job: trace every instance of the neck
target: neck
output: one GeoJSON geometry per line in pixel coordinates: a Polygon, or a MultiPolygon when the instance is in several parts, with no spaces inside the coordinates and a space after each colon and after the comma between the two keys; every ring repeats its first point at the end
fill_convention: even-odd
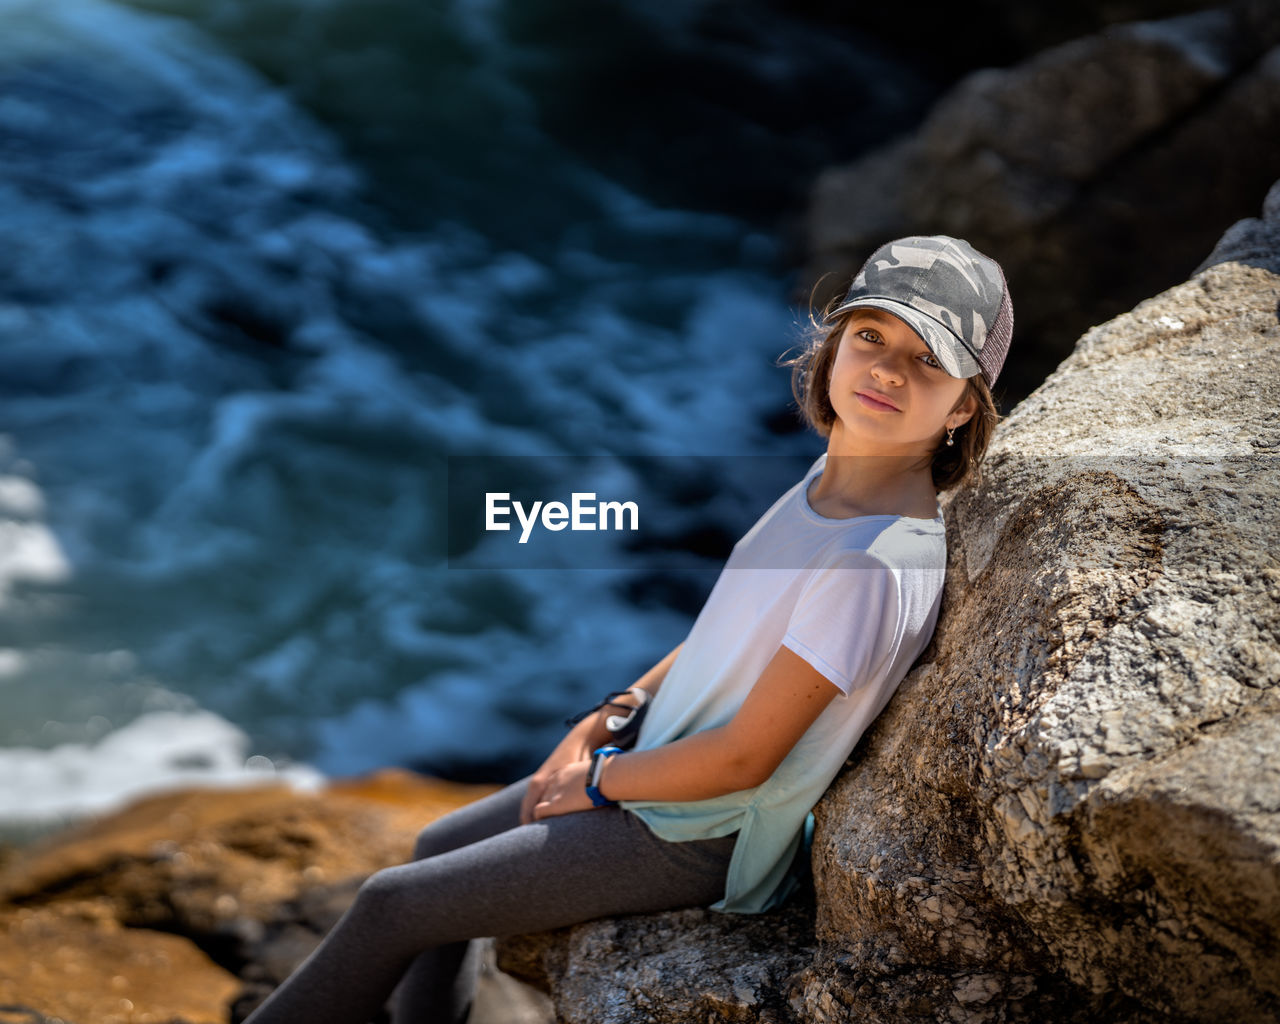
{"type": "Polygon", "coordinates": [[[847,518],[860,515],[901,515],[919,518],[933,518],[937,513],[937,493],[932,481],[931,457],[928,453],[912,452],[885,453],[862,449],[847,443],[833,431],[828,444],[825,470],[809,488],[809,501],[814,510],[831,518],[847,518]]]}

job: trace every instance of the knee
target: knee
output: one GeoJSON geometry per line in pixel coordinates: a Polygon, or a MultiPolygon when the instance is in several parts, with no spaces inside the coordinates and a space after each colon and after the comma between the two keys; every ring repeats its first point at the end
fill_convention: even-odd
{"type": "Polygon", "coordinates": [[[453,851],[518,826],[520,806],[528,784],[526,778],[498,792],[446,814],[432,822],[420,831],[415,842],[413,860],[421,860],[453,851]]]}
{"type": "Polygon", "coordinates": [[[429,824],[419,832],[414,845],[413,860],[421,860],[448,852],[462,845],[448,816],[429,824]]]}
{"type": "Polygon", "coordinates": [[[418,832],[414,847],[413,860],[421,860],[433,856],[443,851],[443,844],[438,836],[439,830],[430,825],[418,832]]]}
{"type": "Polygon", "coordinates": [[[406,879],[400,867],[393,867],[378,871],[366,878],[357,891],[353,909],[363,914],[379,915],[393,908],[402,901],[406,879]]]}

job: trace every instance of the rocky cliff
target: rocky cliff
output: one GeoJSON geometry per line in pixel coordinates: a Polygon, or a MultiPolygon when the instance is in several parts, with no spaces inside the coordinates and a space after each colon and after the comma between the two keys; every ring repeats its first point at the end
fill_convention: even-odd
{"type": "Polygon", "coordinates": [[[687,1024],[691,1021],[890,1022],[1280,1020],[1280,567],[1275,548],[1280,453],[1280,189],[1269,192],[1263,218],[1235,225],[1192,278],[1085,334],[1063,365],[1001,424],[981,483],[960,490],[948,501],[949,581],[936,639],[816,810],[814,932],[803,903],[781,913],[739,921],[700,911],[598,922],[500,945],[500,964],[548,988],[567,1024],[687,1024]]]}

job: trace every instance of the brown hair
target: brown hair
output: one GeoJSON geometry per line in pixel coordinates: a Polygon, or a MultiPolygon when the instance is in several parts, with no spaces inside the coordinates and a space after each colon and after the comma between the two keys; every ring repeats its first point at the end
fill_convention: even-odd
{"type": "MultiPolygon", "coordinates": [[[[826,314],[818,321],[810,314],[810,327],[802,338],[800,354],[786,359],[780,358],[777,365],[792,367],[791,385],[801,419],[824,438],[829,436],[837,415],[829,401],[830,374],[839,342],[853,309],[842,314],[828,325],[826,314]]],[[[931,472],[935,489],[942,491],[955,487],[972,474],[977,476],[999,416],[989,387],[981,374],[967,379],[968,387],[961,400],[971,395],[977,400],[977,409],[971,419],[956,429],[952,447],[942,442],[932,456],[931,472]]],[[[836,298],[829,309],[840,301],[836,298]]]]}

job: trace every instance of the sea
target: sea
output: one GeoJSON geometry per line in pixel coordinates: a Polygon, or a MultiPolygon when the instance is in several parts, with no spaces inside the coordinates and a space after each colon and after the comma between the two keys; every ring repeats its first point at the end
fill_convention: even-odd
{"type": "Polygon", "coordinates": [[[806,191],[823,167],[853,159],[916,125],[943,85],[880,41],[765,0],[132,0],[0,0],[0,838],[18,842],[165,786],[288,780],[300,786],[396,765],[456,779],[508,781],[535,767],[574,712],[633,680],[685,636],[734,541],[823,451],[823,440],[798,424],[785,365],[809,320],[803,244],[806,191]],[[530,555],[514,510],[493,530],[476,494],[504,494],[526,511],[586,495],[636,507],[637,529],[560,530],[543,515],[527,531],[557,542],[530,555]]]}

